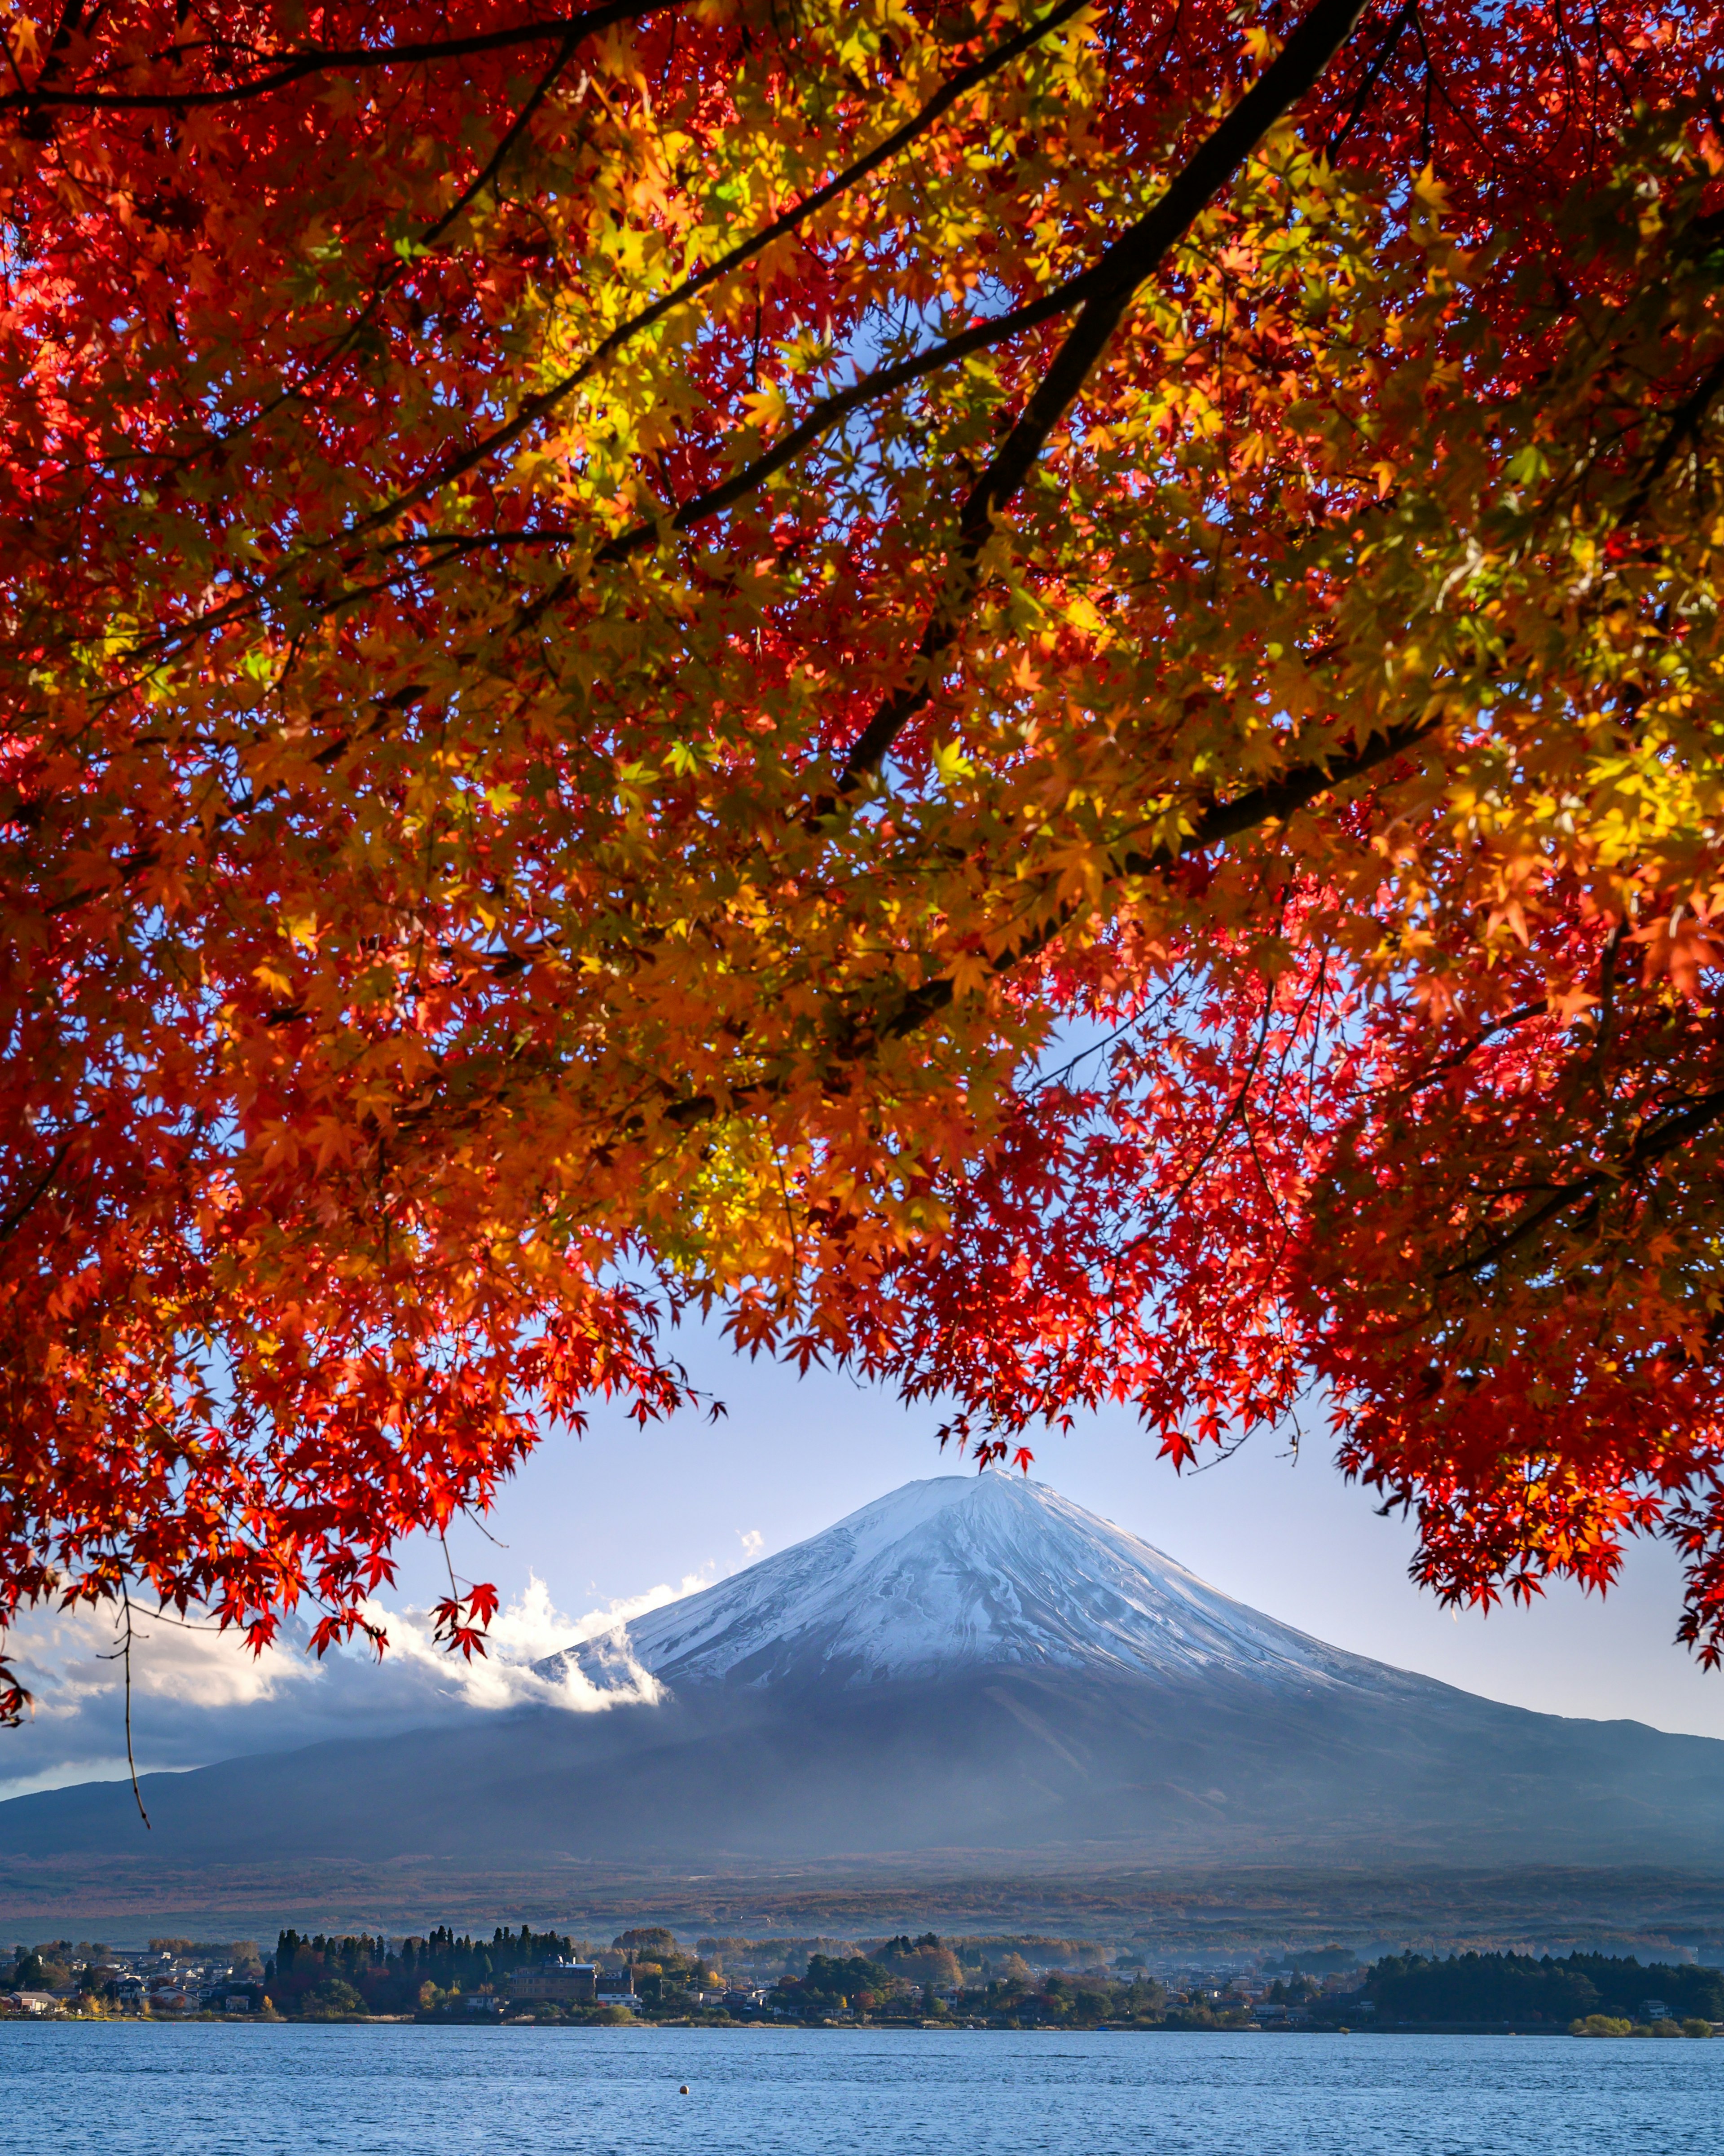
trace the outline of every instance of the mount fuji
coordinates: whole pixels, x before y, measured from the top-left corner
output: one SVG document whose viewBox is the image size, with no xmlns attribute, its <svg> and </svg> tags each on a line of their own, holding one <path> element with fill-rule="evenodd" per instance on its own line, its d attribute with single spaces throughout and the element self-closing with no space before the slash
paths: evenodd
<svg viewBox="0 0 1724 2156">
<path fill-rule="evenodd" d="M 603 1690 L 643 1670 L 674 1692 L 691 1686 L 838 1688 L 947 1679 L 983 1670 L 1082 1673 L 1098 1679 L 1141 1679 L 1167 1689 L 1238 1680 L 1281 1695 L 1305 1697 L 1332 1686 L 1374 1693 L 1443 1689 L 1321 1643 L 1227 1598 L 1146 1543 L 1036 1483 L 995 1470 L 912 1483 L 740 1574 L 535 1666 L 549 1678 L 571 1668 Z"/>
<path fill-rule="evenodd" d="M 1659 1864 L 1724 1869 L 1724 1743 L 1510 1708 L 1324 1644 L 1231 1600 L 1142 1541 L 1037 1484 L 996 1472 L 915 1482 L 736 1576 L 536 1665 L 582 1712 L 546 1707 L 484 1714 L 362 1744 L 346 1741 L 144 1779 L 151 1864 L 183 1880 L 385 1876 L 384 1867 L 430 1865 L 444 1884 L 482 1875 L 568 1879 L 572 1865 L 738 1868 L 888 1861 L 998 1873 L 1006 1868 L 1257 1862 L 1297 1866 Z M 126 1785 L 104 1782 L 0 1804 L 0 1859 L 10 1876 L 90 1877 L 136 1839 Z"/>
</svg>

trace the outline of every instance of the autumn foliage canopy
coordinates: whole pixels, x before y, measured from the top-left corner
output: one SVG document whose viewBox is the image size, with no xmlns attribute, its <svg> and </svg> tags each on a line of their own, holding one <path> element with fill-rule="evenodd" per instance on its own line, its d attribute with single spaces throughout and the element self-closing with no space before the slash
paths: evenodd
<svg viewBox="0 0 1724 2156">
<path fill-rule="evenodd" d="M 1629 1533 L 1670 1535 L 1690 1568 L 1684 1634 L 1711 1661 L 1724 1645 L 1724 27 L 1716 9 L 1616 0 L 622 0 L 553 17 L 513 1 L 35 2 L 2 9 L 0 346 L 0 1606 L 143 1591 L 270 1637 L 284 1609 L 310 1601 L 320 1646 L 361 1625 L 399 1537 L 484 1505 L 545 1428 L 608 1394 L 650 1417 L 685 1398 L 664 1328 L 679 1310 L 716 1312 L 741 1348 L 848 1363 L 931 1401 L 987 1456 L 1097 1401 L 1127 1402 L 1177 1463 L 1318 1401 L 1347 1471 L 1419 1518 L 1421 1578 L 1459 1599 L 1611 1578 Z M 442 1615 L 470 1651 L 495 1598 L 459 1584 Z"/>
</svg>

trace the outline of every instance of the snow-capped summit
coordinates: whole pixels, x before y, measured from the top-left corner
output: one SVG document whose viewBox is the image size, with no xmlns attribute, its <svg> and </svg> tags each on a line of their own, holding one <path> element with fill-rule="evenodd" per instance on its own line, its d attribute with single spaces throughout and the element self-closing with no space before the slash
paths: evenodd
<svg viewBox="0 0 1724 2156">
<path fill-rule="evenodd" d="M 795 1681 L 844 1686 L 947 1676 L 986 1666 L 1131 1675 L 1183 1683 L 1229 1676 L 1282 1691 L 1342 1687 L 1418 1689 L 1423 1681 L 1321 1643 L 1232 1600 L 1146 1543 L 1035 1482 L 996 1470 L 913 1482 L 724 1582 L 648 1614 L 609 1635 L 574 1646 L 537 1666 L 548 1676 L 572 1663 L 601 1686 L 644 1669 L 668 1686 L 765 1686 Z"/>
</svg>

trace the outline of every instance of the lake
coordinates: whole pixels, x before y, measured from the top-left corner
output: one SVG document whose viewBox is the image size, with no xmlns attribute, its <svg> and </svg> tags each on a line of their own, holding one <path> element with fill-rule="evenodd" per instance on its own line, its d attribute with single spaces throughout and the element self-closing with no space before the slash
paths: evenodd
<svg viewBox="0 0 1724 2156">
<path fill-rule="evenodd" d="M 0 2023 L 0 2108 L 12 2146 L 73 2156 L 1485 2156 L 1716 2155 L 1724 2133 L 1724 2041 L 1590 2041 L 1553 2038 L 656 2030 L 463 2030 L 406 2025 L 260 2025 Z"/>
</svg>

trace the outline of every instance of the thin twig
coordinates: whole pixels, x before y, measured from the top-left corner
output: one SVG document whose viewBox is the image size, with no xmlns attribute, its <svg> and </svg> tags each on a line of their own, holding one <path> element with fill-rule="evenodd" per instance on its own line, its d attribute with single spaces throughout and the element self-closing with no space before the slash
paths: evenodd
<svg viewBox="0 0 1724 2156">
<path fill-rule="evenodd" d="M 125 1640 L 119 1655 L 123 1662 L 125 1732 L 126 1755 L 135 1800 L 146 1831 L 153 1830 L 142 1800 L 134 1754 L 131 1721 L 131 1658 L 133 1633 L 132 1614 L 126 1582 L 122 1577 L 120 1584 L 125 1617 Z"/>
</svg>

